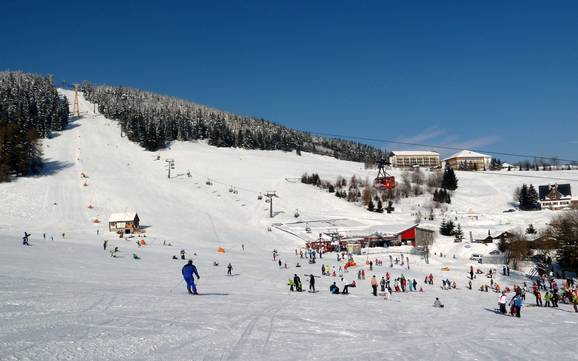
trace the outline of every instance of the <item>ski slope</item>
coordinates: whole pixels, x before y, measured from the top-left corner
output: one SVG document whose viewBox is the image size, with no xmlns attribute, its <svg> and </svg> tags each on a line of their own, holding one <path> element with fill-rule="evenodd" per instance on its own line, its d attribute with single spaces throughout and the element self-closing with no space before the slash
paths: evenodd
<svg viewBox="0 0 578 361">
<path fill-rule="evenodd" d="M 441 236 L 432 250 L 457 257 L 432 256 L 428 266 L 406 246 L 385 250 L 395 257 L 401 252 L 410 259 L 411 270 L 397 265 L 390 269 L 387 253 L 374 255 L 385 262 L 370 272 L 348 296 L 328 294 L 328 286 L 339 278 L 323 277 L 317 280 L 318 293 L 289 293 L 287 279 L 298 273 L 307 289 L 306 273 L 320 275 L 321 262 L 311 266 L 293 252 L 304 243 L 302 239 L 276 229 L 266 230 L 273 223 L 291 223 L 298 208 L 300 221 L 341 220 L 340 229 L 363 230 L 379 226 L 398 230 L 413 224 L 415 212 L 427 202 L 426 196 L 401 200 L 394 214 L 373 214 L 308 185 L 291 181 L 305 172 L 315 172 L 325 179 L 355 175 L 370 178 L 374 175 L 360 164 L 316 155 L 210 147 L 203 143 L 173 143 L 168 149 L 151 154 L 123 137 L 117 124 L 94 112 L 93 105 L 81 98 L 81 117 L 73 120 L 68 128 L 43 144 L 47 167 L 43 175 L 0 185 L 0 360 L 350 360 L 354 359 L 437 360 L 501 360 L 574 359 L 578 350 L 574 334 L 578 317 L 566 304 L 557 309 L 523 308 L 521 320 L 494 314 L 498 295 L 465 289 L 470 254 L 490 252 L 495 246 L 457 244 Z M 459 185 L 448 214 L 459 220 L 467 238 L 470 230 L 476 239 L 491 232 L 544 225 L 557 212 L 501 213 L 510 206 L 514 187 L 533 180 L 504 174 L 458 172 Z M 425 292 L 394 294 L 391 302 L 370 294 L 369 275 L 383 275 L 414 277 Z M 136 211 L 146 229 L 146 246 L 138 248 L 135 237 L 124 241 L 106 230 L 110 213 Z M 201 278 L 198 285 L 201 296 L 188 296 L 179 274 L 184 261 L 170 259 L 183 248 L 198 267 Z M 274 189 L 279 196 L 273 202 L 274 218 L 269 218 L 269 205 L 256 197 Z M 575 172 L 523 172 L 526 175 L 578 178 Z M 524 275 L 513 273 L 511 278 L 496 278 L 503 286 L 523 282 Z M 112 258 L 103 249 L 103 241 L 120 248 L 120 258 Z M 458 290 L 440 290 L 441 276 L 457 282 Z M 272 249 L 277 249 L 288 269 L 281 269 L 272 259 Z M 336 268 L 340 265 L 330 253 L 320 261 Z M 20 246 L 24 231 L 31 233 L 31 247 Z M 168 180 L 165 160 L 173 159 L 176 166 Z M 424 276 L 434 274 L 435 286 L 423 285 Z M 438 296 L 447 307 L 437 310 L 431 306 Z M 233 263 L 233 277 L 226 276 L 226 264 Z M 343 275 L 350 282 L 361 267 Z M 313 234 L 327 229 L 323 222 L 313 230 Z M 487 280 L 474 279 L 474 290 Z M 225 248 L 225 254 L 216 253 L 217 246 Z M 365 256 L 356 259 L 363 266 Z M 228 192 L 233 186 L 239 193 Z M 142 259 L 132 259 L 133 252 Z"/>
</svg>

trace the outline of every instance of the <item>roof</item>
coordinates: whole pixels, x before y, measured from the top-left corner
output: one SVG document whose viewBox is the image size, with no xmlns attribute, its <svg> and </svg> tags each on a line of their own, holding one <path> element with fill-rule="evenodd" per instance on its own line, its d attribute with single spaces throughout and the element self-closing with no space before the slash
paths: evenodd
<svg viewBox="0 0 578 361">
<path fill-rule="evenodd" d="M 557 188 L 558 192 L 560 192 L 562 197 L 570 197 L 570 199 L 572 195 L 571 192 L 571 188 L 570 184 L 552 184 L 548 185 L 543 185 L 539 186 L 539 197 L 540 201 L 549 200 L 548 196 L 552 188 Z"/>
<path fill-rule="evenodd" d="M 424 155 L 431 156 L 439 156 L 439 152 L 429 151 L 392 151 L 392 154 L 396 156 L 420 156 Z"/>
<path fill-rule="evenodd" d="M 115 213 L 111 214 L 109 218 L 109 222 L 121 222 L 134 221 L 137 216 L 137 212 L 127 212 L 125 213 Z"/>
<path fill-rule="evenodd" d="M 491 158 L 491 156 L 489 155 L 467 150 L 463 150 L 457 153 L 456 153 L 451 156 L 444 159 L 445 160 L 447 160 L 455 158 Z"/>
</svg>

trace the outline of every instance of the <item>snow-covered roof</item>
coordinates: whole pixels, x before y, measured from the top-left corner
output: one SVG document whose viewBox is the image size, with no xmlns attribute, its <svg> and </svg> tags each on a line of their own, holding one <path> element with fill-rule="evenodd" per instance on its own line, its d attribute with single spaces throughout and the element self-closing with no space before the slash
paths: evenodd
<svg viewBox="0 0 578 361">
<path fill-rule="evenodd" d="M 443 160 L 447 160 L 455 158 L 491 158 L 491 156 L 489 155 L 467 150 L 463 150 L 459 152 L 454 154 L 449 157 L 448 157 Z"/>
<path fill-rule="evenodd" d="M 132 221 L 136 218 L 137 214 L 136 212 L 128 212 L 124 213 L 115 213 L 111 214 L 109 218 L 109 222 L 123 222 Z"/>
<path fill-rule="evenodd" d="M 392 154 L 396 156 L 439 156 L 439 152 L 429 151 L 392 151 Z"/>
</svg>

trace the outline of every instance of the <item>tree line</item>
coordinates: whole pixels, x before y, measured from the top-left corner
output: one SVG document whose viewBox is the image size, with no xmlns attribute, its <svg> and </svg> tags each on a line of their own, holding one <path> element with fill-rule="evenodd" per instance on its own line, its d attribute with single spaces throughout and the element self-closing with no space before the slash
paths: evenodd
<svg viewBox="0 0 578 361">
<path fill-rule="evenodd" d="M 374 162 L 386 156 L 384 151 L 368 145 L 344 140 L 320 137 L 285 127 L 260 118 L 241 116 L 176 98 L 125 87 L 95 86 L 85 81 L 82 87 L 85 97 L 98 105 L 99 111 L 109 118 L 119 121 L 122 130 L 130 140 L 136 142 L 149 151 L 154 151 L 166 147 L 169 142 L 176 140 L 182 141 L 205 140 L 211 145 L 219 147 L 236 147 L 249 149 L 295 151 L 299 156 L 302 151 L 331 156 L 340 159 L 363 162 Z"/>
<path fill-rule="evenodd" d="M 50 136 L 52 131 L 59 131 L 64 129 L 68 123 L 68 103 L 65 97 L 59 96 L 50 77 L 20 72 L 11 72 L 5 71 L 0 73 L 0 182 L 9 181 L 12 176 L 27 175 L 37 173 L 42 168 L 42 153 L 39 139 Z"/>
</svg>

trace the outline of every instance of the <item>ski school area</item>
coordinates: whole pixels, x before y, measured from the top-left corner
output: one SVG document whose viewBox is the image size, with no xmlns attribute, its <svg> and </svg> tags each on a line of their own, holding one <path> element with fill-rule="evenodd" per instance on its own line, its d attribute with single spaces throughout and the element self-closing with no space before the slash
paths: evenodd
<svg viewBox="0 0 578 361">
<path fill-rule="evenodd" d="M 539 336 L 556 345 L 556 354 L 570 360 L 576 351 L 573 339 L 577 320 L 572 301 L 574 286 L 569 280 L 538 277 L 531 279 L 522 273 L 499 266 L 456 258 L 451 253 L 441 252 L 442 244 L 432 251 L 429 264 L 408 245 L 372 248 L 369 255 L 365 247 L 359 256 L 343 250 L 326 251 L 306 246 L 292 249 L 284 247 L 271 251 L 252 241 L 222 242 L 227 246 L 197 249 L 153 236 L 110 238 L 104 243 L 77 241 L 72 237 L 47 237 L 31 232 L 27 240 L 30 246 L 23 246 L 18 237 L 3 235 L 5 252 L 0 255 L 0 285 L 3 296 L 0 312 L 4 320 L 0 340 L 2 359 L 60 359 L 64 358 L 113 359 L 186 359 L 268 359 L 272 357 L 289 360 L 293 357 L 280 351 L 294 350 L 312 357 L 319 353 L 321 359 L 333 359 L 333 352 L 352 358 L 367 352 L 369 358 L 392 353 L 403 359 L 420 359 L 432 351 L 441 360 L 468 349 L 459 359 L 468 359 L 472 355 L 508 359 L 525 359 L 525 352 L 536 354 L 548 351 L 532 351 L 526 339 L 539 329 Z M 182 271 L 191 258 L 200 277 L 193 276 L 198 295 L 189 295 Z M 521 313 L 515 309 L 517 295 L 522 300 Z M 512 350 L 510 344 L 517 344 L 523 352 Z M 320 349 L 310 350 L 311 341 Z M 415 336 L 428 341 L 415 342 Z M 407 352 L 412 345 L 414 354 Z M 273 228 L 272 233 L 283 233 Z"/>
</svg>

